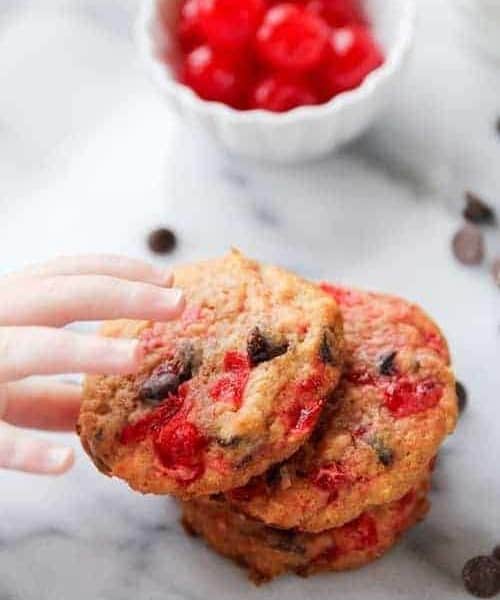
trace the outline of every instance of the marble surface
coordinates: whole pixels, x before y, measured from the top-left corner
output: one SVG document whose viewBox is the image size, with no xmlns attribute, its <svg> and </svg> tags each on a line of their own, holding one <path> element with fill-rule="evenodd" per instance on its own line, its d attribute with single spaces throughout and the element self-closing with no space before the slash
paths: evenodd
<svg viewBox="0 0 500 600">
<path fill-rule="evenodd" d="M 401 294 L 421 303 L 440 322 L 450 341 L 457 371 L 470 392 L 470 404 L 455 434 L 446 444 L 436 474 L 432 514 L 385 559 L 358 572 L 303 580 L 289 576 L 259 590 L 248 584 L 241 571 L 182 534 L 175 505 L 160 498 L 142 497 L 97 473 L 79 449 L 76 467 L 67 477 L 52 479 L 0 472 L 0 600 L 172 600 L 278 598 L 299 599 L 336 597 L 355 600 L 462 598 L 460 571 L 464 561 L 500 542 L 499 411 L 500 292 L 488 276 L 488 264 L 474 270 L 459 266 L 451 257 L 449 240 L 459 223 L 464 188 L 474 189 L 500 207 L 500 137 L 493 126 L 500 111 L 500 67 L 467 47 L 450 3 L 440 0 L 419 0 L 420 15 L 415 51 L 406 76 L 388 112 L 368 134 L 336 155 L 316 163 L 288 168 L 240 162 L 222 153 L 169 115 L 147 80 L 137 59 L 130 31 L 137 0 L 0 0 L 0 273 L 57 254 L 96 251 L 121 252 L 150 259 L 144 241 L 147 230 L 163 222 L 177 229 L 181 243 L 173 261 L 220 254 L 233 244 L 252 255 L 285 265 L 303 274 Z M 497 230 L 488 233 L 488 261 L 500 250 L 500 237 Z M 77 440 L 69 435 L 67 442 L 78 449 Z"/>
</svg>

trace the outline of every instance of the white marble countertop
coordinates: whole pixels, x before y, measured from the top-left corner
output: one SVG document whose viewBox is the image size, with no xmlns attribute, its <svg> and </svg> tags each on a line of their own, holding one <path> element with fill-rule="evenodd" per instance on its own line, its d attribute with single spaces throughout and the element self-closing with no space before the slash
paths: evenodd
<svg viewBox="0 0 500 600">
<path fill-rule="evenodd" d="M 316 163 L 294 168 L 249 164 L 228 157 L 186 129 L 166 110 L 140 69 L 129 31 L 138 0 L 0 0 L 0 273 L 56 254 L 95 251 L 121 252 L 158 261 L 146 251 L 145 236 L 151 227 L 166 223 L 177 230 L 181 245 L 170 261 L 218 254 L 235 244 L 251 255 L 282 264 L 313 278 L 322 277 L 404 295 L 420 303 L 433 314 L 448 334 L 458 374 L 469 390 L 470 403 L 453 438 L 447 442 L 437 473 L 431 515 L 394 551 L 380 562 L 355 573 L 314 577 L 308 581 L 289 576 L 258 590 L 246 582 L 242 572 L 181 533 L 173 503 L 134 494 L 119 482 L 101 477 L 79 450 L 76 468 L 65 478 L 51 479 L 0 472 L 0 600 L 172 600 L 276 598 L 301 599 L 457 599 L 465 596 L 459 576 L 464 561 L 500 542 L 499 409 L 500 292 L 490 280 L 487 264 L 475 270 L 462 267 L 451 258 L 450 237 L 459 224 L 464 189 L 474 189 L 500 207 L 500 137 L 493 126 L 500 113 L 500 67 L 467 48 L 450 6 L 445 0 L 422 0 L 415 52 L 405 80 L 385 117 L 364 137 L 335 156 Z M 498 230 L 488 233 L 489 259 L 500 250 Z M 76 438 L 67 439 L 77 449 Z"/>
</svg>

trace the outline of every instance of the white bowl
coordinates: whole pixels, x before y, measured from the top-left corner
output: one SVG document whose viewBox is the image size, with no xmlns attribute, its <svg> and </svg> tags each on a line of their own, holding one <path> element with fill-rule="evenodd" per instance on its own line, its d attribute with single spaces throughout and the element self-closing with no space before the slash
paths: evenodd
<svg viewBox="0 0 500 600">
<path fill-rule="evenodd" d="M 159 55 L 168 56 L 168 62 L 172 65 L 179 59 L 173 37 L 178 16 L 179 0 L 143 0 L 137 26 L 137 36 L 140 50 L 148 70 L 168 104 L 187 121 L 204 129 L 231 152 L 256 159 L 280 162 L 293 162 L 310 159 L 327 153 L 357 136 L 370 125 L 389 99 L 396 85 L 413 38 L 416 11 L 415 0 L 365 0 L 365 5 L 377 39 L 385 50 L 386 59 L 383 65 L 369 74 L 360 87 L 337 96 L 323 105 L 300 107 L 284 113 L 274 113 L 261 110 L 239 111 L 220 103 L 202 100 L 189 88 L 176 81 L 172 70 Z M 159 3 L 169 19 L 170 35 L 159 27 L 157 15 Z"/>
</svg>

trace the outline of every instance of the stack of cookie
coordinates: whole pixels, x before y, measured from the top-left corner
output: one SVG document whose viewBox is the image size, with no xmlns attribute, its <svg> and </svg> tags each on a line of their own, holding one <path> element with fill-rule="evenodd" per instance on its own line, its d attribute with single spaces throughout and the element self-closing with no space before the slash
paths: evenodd
<svg viewBox="0 0 500 600">
<path fill-rule="evenodd" d="M 175 282 L 186 291 L 187 307 L 181 321 L 166 323 L 120 321 L 104 325 L 106 335 L 140 338 L 145 355 L 141 372 L 132 377 L 101 376 L 87 378 L 78 429 L 85 449 L 103 473 L 120 477 L 142 493 L 172 494 L 182 499 L 183 521 L 188 531 L 202 535 L 215 550 L 248 566 L 254 580 L 263 581 L 290 570 L 304 575 L 321 570 L 342 570 L 362 565 L 386 552 L 406 530 L 426 514 L 430 471 L 440 445 L 454 427 L 457 413 L 454 377 L 450 369 L 447 345 L 438 328 L 418 307 L 394 297 L 307 282 L 281 269 L 261 265 L 234 251 L 226 257 L 177 269 Z"/>
</svg>

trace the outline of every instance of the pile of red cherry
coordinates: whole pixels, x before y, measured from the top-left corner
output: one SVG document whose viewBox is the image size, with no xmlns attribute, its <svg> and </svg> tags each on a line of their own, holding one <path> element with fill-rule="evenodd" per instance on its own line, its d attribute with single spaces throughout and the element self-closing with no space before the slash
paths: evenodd
<svg viewBox="0 0 500 600">
<path fill-rule="evenodd" d="M 358 87 L 369 73 L 383 63 L 383 54 L 373 35 L 370 27 L 358 0 L 297 0 L 286 2 L 271 0 L 182 0 L 177 30 L 177 40 L 182 53 L 182 60 L 177 73 L 178 80 L 190 87 L 203 99 L 221 102 L 241 110 L 260 109 L 278 112 L 286 111 L 298 106 L 324 103 L 341 92 Z"/>
</svg>

